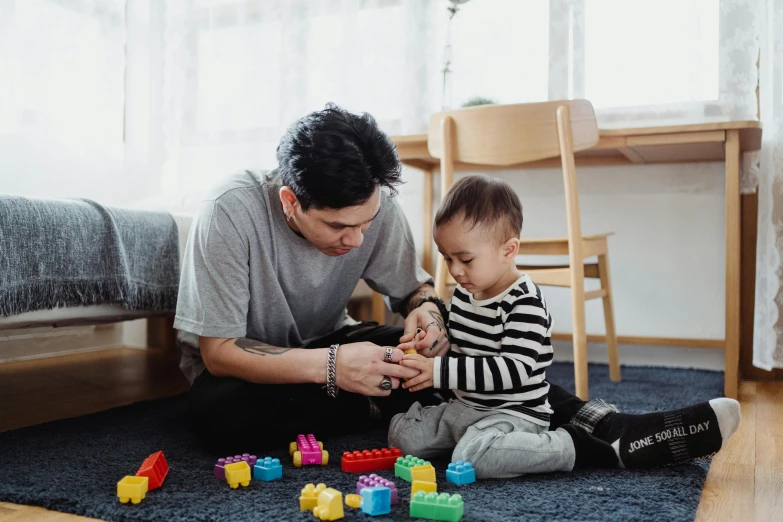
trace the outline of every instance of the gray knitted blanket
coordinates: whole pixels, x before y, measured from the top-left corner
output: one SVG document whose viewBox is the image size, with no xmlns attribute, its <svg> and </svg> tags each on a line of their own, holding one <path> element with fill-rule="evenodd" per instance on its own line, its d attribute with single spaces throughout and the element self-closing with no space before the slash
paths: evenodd
<svg viewBox="0 0 783 522">
<path fill-rule="evenodd" d="M 36 199 L 17 196 L 0 195 L 0 317 L 66 306 L 106 304 L 120 304 L 129 310 L 174 311 L 176 304 L 179 276 L 178 234 L 176 224 L 171 215 L 165 213 L 106 207 L 88 199 Z"/>
</svg>

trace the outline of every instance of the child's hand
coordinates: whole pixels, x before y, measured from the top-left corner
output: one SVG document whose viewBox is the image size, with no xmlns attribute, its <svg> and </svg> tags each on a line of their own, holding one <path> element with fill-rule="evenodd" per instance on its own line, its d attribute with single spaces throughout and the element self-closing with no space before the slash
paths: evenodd
<svg viewBox="0 0 783 522">
<path fill-rule="evenodd" d="M 417 376 L 409 379 L 401 385 L 403 388 L 408 389 L 413 392 L 429 387 L 433 386 L 433 375 L 434 359 L 425 357 L 417 354 L 407 354 L 406 352 L 400 364 L 407 367 L 419 370 L 421 373 Z"/>
</svg>

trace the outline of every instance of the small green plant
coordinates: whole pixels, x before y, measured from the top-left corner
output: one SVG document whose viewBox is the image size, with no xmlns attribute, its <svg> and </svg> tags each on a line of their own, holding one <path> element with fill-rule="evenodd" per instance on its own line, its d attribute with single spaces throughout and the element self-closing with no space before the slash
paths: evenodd
<svg viewBox="0 0 783 522">
<path fill-rule="evenodd" d="M 468 99 L 461 107 L 469 107 L 483 105 L 487 105 L 496 104 L 497 102 L 492 99 L 479 96 L 475 96 Z"/>
</svg>

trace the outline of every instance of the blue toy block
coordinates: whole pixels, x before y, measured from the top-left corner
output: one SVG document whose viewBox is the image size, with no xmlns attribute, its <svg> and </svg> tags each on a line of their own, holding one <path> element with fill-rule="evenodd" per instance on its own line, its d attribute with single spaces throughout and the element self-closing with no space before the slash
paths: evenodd
<svg viewBox="0 0 783 522">
<path fill-rule="evenodd" d="M 459 485 L 463 485 L 475 482 L 476 478 L 475 475 L 475 471 L 470 462 L 464 462 L 460 460 L 455 463 L 450 463 L 446 472 L 447 481 Z"/>
<path fill-rule="evenodd" d="M 258 459 L 254 468 L 254 478 L 264 481 L 271 481 L 277 479 L 282 478 L 282 467 L 278 458 L 273 459 L 270 457 L 266 457 L 263 459 Z"/>
<path fill-rule="evenodd" d="M 372 516 L 388 514 L 391 512 L 391 489 L 383 486 L 377 486 L 361 489 L 361 496 L 362 498 L 361 509 L 364 513 Z"/>
</svg>

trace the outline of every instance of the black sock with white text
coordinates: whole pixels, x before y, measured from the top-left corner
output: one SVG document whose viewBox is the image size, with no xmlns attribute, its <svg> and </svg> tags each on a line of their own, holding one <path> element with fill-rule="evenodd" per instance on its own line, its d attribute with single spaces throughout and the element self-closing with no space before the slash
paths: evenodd
<svg viewBox="0 0 783 522">
<path fill-rule="evenodd" d="M 615 447 L 625 468 L 647 468 L 681 463 L 710 457 L 720 450 L 739 426 L 740 418 L 739 403 L 733 399 L 719 398 L 678 410 L 638 415 L 611 412 L 605 415 L 596 425 L 592 434 Z"/>
</svg>

